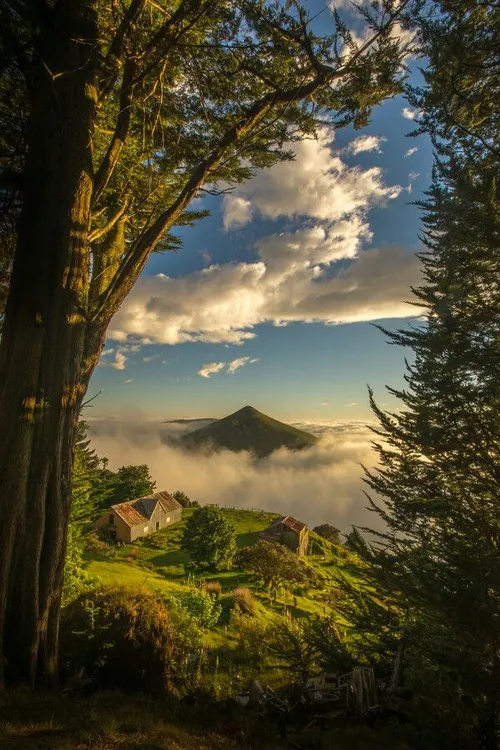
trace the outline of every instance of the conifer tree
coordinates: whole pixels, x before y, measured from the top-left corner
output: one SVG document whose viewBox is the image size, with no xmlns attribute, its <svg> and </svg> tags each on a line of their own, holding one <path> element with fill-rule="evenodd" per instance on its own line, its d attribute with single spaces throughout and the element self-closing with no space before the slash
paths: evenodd
<svg viewBox="0 0 500 750">
<path fill-rule="evenodd" d="M 374 545 L 359 543 L 356 548 L 367 563 L 368 579 L 394 602 L 393 635 L 420 660 L 441 671 L 462 710 L 468 705 L 469 729 L 480 727 L 490 748 L 498 748 L 500 651 L 500 198 L 496 189 L 500 166 L 500 125 L 499 110 L 500 60 L 498 53 L 500 13 L 497 3 L 441 3 L 441 15 L 422 20 L 422 37 L 431 63 L 425 73 L 426 85 L 410 93 L 421 114 L 418 129 L 433 136 L 436 156 L 431 187 L 422 203 L 425 251 L 421 256 L 424 283 L 415 291 L 417 305 L 425 309 L 425 320 L 395 333 L 386 332 L 391 343 L 412 349 L 415 359 L 407 366 L 404 389 L 388 389 L 401 403 L 398 412 L 383 412 L 369 394 L 377 422 L 379 469 L 367 475 L 368 485 L 382 499 L 369 501 L 387 526 Z"/>
</svg>

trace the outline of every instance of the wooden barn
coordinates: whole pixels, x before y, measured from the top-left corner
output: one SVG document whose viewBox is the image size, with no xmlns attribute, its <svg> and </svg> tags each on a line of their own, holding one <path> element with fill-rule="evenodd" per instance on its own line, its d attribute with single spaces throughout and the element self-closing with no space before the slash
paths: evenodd
<svg viewBox="0 0 500 750">
<path fill-rule="evenodd" d="M 299 557 L 306 555 L 309 547 L 309 530 L 307 525 L 291 516 L 285 516 L 285 517 L 277 519 L 266 529 L 260 535 L 261 539 L 269 542 L 280 543 L 297 553 Z"/>
<path fill-rule="evenodd" d="M 182 516 L 182 507 L 166 490 L 149 496 L 128 501 L 111 506 L 94 524 L 94 528 L 99 530 L 105 538 L 128 543 L 171 525 L 181 520 Z"/>
</svg>

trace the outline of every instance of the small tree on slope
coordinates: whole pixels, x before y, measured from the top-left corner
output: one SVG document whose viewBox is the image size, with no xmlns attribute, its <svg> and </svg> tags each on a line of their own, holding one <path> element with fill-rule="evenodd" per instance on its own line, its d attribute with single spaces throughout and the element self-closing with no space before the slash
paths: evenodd
<svg viewBox="0 0 500 750">
<path fill-rule="evenodd" d="M 224 516 L 224 512 L 214 506 L 204 506 L 194 511 L 187 521 L 185 526 L 181 544 L 181 548 L 189 554 L 194 565 L 200 569 L 208 569 L 214 571 L 224 570 L 230 566 L 236 549 L 236 542 L 235 529 Z"/>
</svg>

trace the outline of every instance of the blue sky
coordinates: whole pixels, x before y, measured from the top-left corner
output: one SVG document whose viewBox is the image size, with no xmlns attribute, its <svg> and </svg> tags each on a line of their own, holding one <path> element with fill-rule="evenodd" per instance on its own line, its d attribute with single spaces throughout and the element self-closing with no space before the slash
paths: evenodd
<svg viewBox="0 0 500 750">
<path fill-rule="evenodd" d="M 211 216 L 191 228 L 182 228 L 183 250 L 152 257 L 136 287 L 112 323 L 104 355 L 92 379 L 89 396 L 102 391 L 94 403 L 91 416 L 220 417 L 248 403 L 280 419 L 317 421 L 369 419 L 366 384 L 373 386 L 382 404 L 394 405 L 383 391 L 384 384 L 401 385 L 404 352 L 389 345 L 372 320 L 392 329 L 416 323 L 403 301 L 411 298 L 409 286 L 418 282 L 419 267 L 413 253 L 422 249 L 419 239 L 419 211 L 413 204 L 429 184 L 432 156 L 426 137 L 407 138 L 415 123 L 402 113 L 409 104 L 399 96 L 376 108 L 367 129 L 322 132 L 320 142 L 298 145 L 296 161 L 259 174 L 228 197 L 210 197 L 202 204 L 210 208 Z"/>
</svg>

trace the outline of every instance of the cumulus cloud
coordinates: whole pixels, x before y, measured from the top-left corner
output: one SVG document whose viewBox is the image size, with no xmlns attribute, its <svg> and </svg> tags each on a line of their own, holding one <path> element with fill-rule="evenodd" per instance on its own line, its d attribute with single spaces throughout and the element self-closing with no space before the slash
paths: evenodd
<svg viewBox="0 0 500 750">
<path fill-rule="evenodd" d="M 282 325 L 292 322 L 323 322 L 328 324 L 358 322 L 387 318 L 414 316 L 419 311 L 403 302 L 410 296 L 409 285 L 418 285 L 420 276 L 419 263 L 414 253 L 398 247 L 365 250 L 356 257 L 362 231 L 368 233 L 368 226 L 353 232 L 353 222 L 337 225 L 326 231 L 320 227 L 277 235 L 259 243 L 260 261 L 253 263 L 242 263 L 218 265 L 176 280 L 163 275 L 141 278 L 133 292 L 113 321 L 109 334 L 110 339 L 125 341 L 130 337 L 166 344 L 175 344 L 188 341 L 239 344 L 255 336 L 254 326 L 266 322 Z M 333 276 L 328 272 L 336 260 L 352 258 L 352 262 L 344 266 Z M 225 363 L 209 363 L 218 366 L 218 372 Z"/>
<path fill-rule="evenodd" d="M 110 362 L 110 366 L 115 369 L 121 371 L 125 369 L 127 358 L 122 350 L 117 350 L 115 353 L 114 361 Z"/>
<path fill-rule="evenodd" d="M 418 147 L 413 147 L 409 149 L 408 149 L 404 155 L 405 159 L 406 158 L 410 157 L 418 151 Z"/>
<path fill-rule="evenodd" d="M 362 470 L 360 465 L 374 466 L 375 456 L 371 446 L 372 434 L 363 423 L 350 423 L 333 425 L 300 425 L 322 436 L 318 444 L 306 451 L 297 452 L 281 449 L 266 459 L 257 460 L 246 452 L 236 453 L 224 451 L 210 456 L 188 452 L 167 443 L 171 435 L 170 425 L 155 422 L 145 423 L 94 422 L 90 424 L 92 443 L 100 456 L 108 456 L 112 470 L 127 464 L 147 464 L 158 487 L 172 492 L 180 488 L 202 504 L 210 503 L 245 508 L 259 508 L 285 514 L 295 515 L 311 525 L 329 522 L 347 531 L 352 524 L 375 526 L 377 520 L 366 508 L 367 503 L 363 493 Z"/>
<path fill-rule="evenodd" d="M 254 177 L 242 184 L 231 194 L 224 196 L 223 207 L 225 229 L 246 224 L 256 215 L 271 219 L 276 219 L 283 216 L 293 217 L 306 216 L 331 223 L 374 205 L 384 203 L 400 194 L 401 186 L 388 186 L 384 184 L 381 170 L 377 167 L 363 170 L 358 167 L 348 167 L 332 147 L 332 133 L 324 128 L 316 139 L 308 138 L 300 142 L 290 145 L 295 154 L 295 160 L 278 163 L 268 170 L 259 170 Z"/>
<path fill-rule="evenodd" d="M 300 218 L 301 228 L 261 238 L 255 245 L 256 257 L 254 262 L 215 264 L 180 278 L 170 278 L 164 274 L 141 278 L 112 322 L 108 335 L 123 347 L 131 342 L 173 344 L 198 341 L 238 346 L 255 337 L 255 327 L 262 323 L 285 325 L 290 322 L 346 323 L 415 315 L 415 309 L 403 302 L 409 295 L 408 289 L 419 282 L 418 261 L 413 253 L 398 247 L 362 250 L 373 238 L 367 220 L 367 210 L 397 197 L 403 188 L 385 185 L 380 168 L 347 167 L 332 147 L 331 135 L 323 129 L 317 140 L 309 139 L 295 145 L 297 161 L 281 163 L 266 171 L 260 171 L 234 194 L 225 197 L 225 225 L 241 225 L 253 216 Z"/>
<path fill-rule="evenodd" d="M 349 153 L 356 155 L 362 152 L 369 152 L 374 151 L 378 153 L 382 151 L 381 147 L 382 143 L 387 141 L 387 138 L 381 136 L 369 135 L 363 135 L 353 140 L 345 149 Z"/>
<path fill-rule="evenodd" d="M 213 363 L 208 363 L 202 366 L 198 372 L 199 376 L 206 378 L 210 378 L 211 375 L 221 371 L 225 367 L 226 363 L 224 362 L 211 362 Z"/>
</svg>

